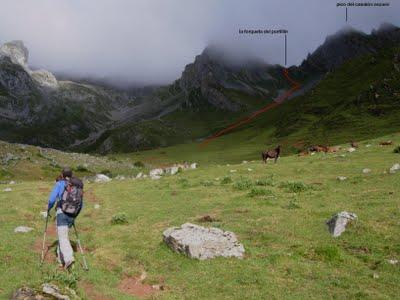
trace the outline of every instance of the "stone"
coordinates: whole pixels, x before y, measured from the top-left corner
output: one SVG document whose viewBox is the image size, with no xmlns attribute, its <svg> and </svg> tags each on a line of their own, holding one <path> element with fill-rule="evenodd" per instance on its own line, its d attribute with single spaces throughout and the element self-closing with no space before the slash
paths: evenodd
<svg viewBox="0 0 400 300">
<path fill-rule="evenodd" d="M 387 260 L 389 264 L 394 265 L 398 264 L 400 262 L 396 259 L 390 259 L 388 260 Z"/>
<path fill-rule="evenodd" d="M 234 173 L 238 171 L 236 170 L 230 170 L 230 173 Z"/>
<path fill-rule="evenodd" d="M 400 164 L 398 163 L 394 164 L 390 169 L 389 172 L 393 174 L 394 173 L 395 173 L 400 170 Z"/>
<path fill-rule="evenodd" d="M 241 162 L 243 163 L 241 164 L 247 164 L 249 162 L 245 160 Z"/>
<path fill-rule="evenodd" d="M 347 151 L 351 153 L 352 152 L 356 151 L 356 148 L 352 147 L 348 148 Z"/>
<path fill-rule="evenodd" d="M 66 295 L 62 295 L 60 290 L 56 285 L 47 283 L 44 283 L 42 286 L 42 292 L 48 295 L 50 295 L 57 299 L 58 300 L 70 300 L 70 297 Z"/>
<path fill-rule="evenodd" d="M 45 220 L 47 218 L 48 214 L 48 212 L 47 211 L 44 211 L 40 212 L 40 214 Z"/>
<path fill-rule="evenodd" d="M 190 165 L 190 169 L 197 169 L 197 165 L 199 165 L 197 163 L 193 163 Z"/>
<path fill-rule="evenodd" d="M 6 192 L 10 192 L 13 190 L 9 187 L 6 188 L 2 191 Z"/>
<path fill-rule="evenodd" d="M 94 181 L 98 183 L 101 183 L 110 182 L 112 179 L 107 176 L 103 174 L 96 174 Z"/>
<path fill-rule="evenodd" d="M 137 179 L 141 178 L 142 176 L 143 178 L 143 173 L 141 172 L 139 172 L 136 176 Z"/>
<path fill-rule="evenodd" d="M 348 224 L 352 221 L 357 219 L 357 215 L 355 213 L 351 213 L 344 211 L 334 215 L 331 219 L 329 219 L 326 223 L 328 226 L 330 234 L 331 233 L 333 237 L 338 237 L 345 231 L 347 224 Z"/>
<path fill-rule="evenodd" d="M 121 175 L 117 175 L 115 179 L 122 181 L 126 179 L 125 176 Z"/>
<path fill-rule="evenodd" d="M 33 228 L 25 226 L 19 226 L 15 228 L 14 231 L 16 233 L 25 233 L 29 232 L 33 230 Z"/>
<path fill-rule="evenodd" d="M 163 174 L 164 173 L 163 169 L 159 168 L 155 169 L 154 169 L 149 172 L 149 175 L 150 177 L 155 176 L 159 176 Z"/>
<path fill-rule="evenodd" d="M 161 176 L 157 175 L 150 175 L 150 178 L 153 180 L 157 180 L 161 179 Z"/>
<path fill-rule="evenodd" d="M 367 174 L 371 172 L 371 169 L 365 168 L 361 171 L 365 174 Z"/>
<path fill-rule="evenodd" d="M 94 209 L 99 209 L 100 207 L 100 205 L 99 204 L 95 204 L 94 207 Z"/>
<path fill-rule="evenodd" d="M 372 146 L 371 144 L 367 144 L 367 145 L 364 146 L 368 148 Z"/>
<path fill-rule="evenodd" d="M 337 180 L 342 181 L 346 180 L 348 178 L 344 176 L 339 176 L 338 175 Z"/>
<path fill-rule="evenodd" d="M 250 172 L 254 170 L 250 168 L 246 169 Z"/>
<path fill-rule="evenodd" d="M 163 232 L 163 240 L 170 248 L 176 252 L 184 254 L 191 258 L 195 258 L 201 260 L 210 259 L 221 256 L 224 257 L 230 257 L 243 258 L 245 250 L 242 244 L 238 242 L 236 235 L 232 232 L 222 230 L 218 228 L 207 228 L 190 223 L 186 223 L 179 227 L 175 227 L 169 228 Z"/>
<path fill-rule="evenodd" d="M 43 300 L 48 299 L 50 298 L 46 298 L 39 294 L 33 289 L 28 287 L 21 287 L 14 292 L 10 299 L 13 300 Z"/>
<path fill-rule="evenodd" d="M 175 166 L 174 166 L 170 168 L 170 174 L 173 175 L 177 174 L 179 171 L 179 167 Z"/>
<path fill-rule="evenodd" d="M 55 76 L 50 72 L 42 69 L 43 70 L 37 70 L 32 72 L 31 75 L 34 80 L 41 86 L 49 88 L 57 88 L 58 86 L 58 82 Z"/>
<path fill-rule="evenodd" d="M 9 184 L 12 185 L 16 184 L 16 182 L 14 181 L 10 181 Z"/>
</svg>

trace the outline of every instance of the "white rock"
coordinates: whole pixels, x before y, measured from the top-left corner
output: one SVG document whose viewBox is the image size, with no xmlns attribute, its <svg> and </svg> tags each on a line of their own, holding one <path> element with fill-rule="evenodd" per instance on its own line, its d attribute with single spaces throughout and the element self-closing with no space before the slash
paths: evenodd
<svg viewBox="0 0 400 300">
<path fill-rule="evenodd" d="M 40 215 L 45 219 L 46 219 L 48 215 L 47 211 L 43 211 L 39 213 L 41 214 Z"/>
<path fill-rule="evenodd" d="M 379 274 L 375 273 L 373 273 L 373 278 L 375 279 L 379 279 Z"/>
<path fill-rule="evenodd" d="M 57 88 L 58 86 L 58 82 L 55 76 L 50 72 L 42 69 L 43 70 L 36 70 L 31 73 L 32 78 L 40 85 L 45 87 L 52 88 Z"/>
<path fill-rule="evenodd" d="M 150 178 L 153 180 L 157 180 L 161 179 L 161 176 L 157 175 L 150 175 Z"/>
<path fill-rule="evenodd" d="M 352 152 L 356 151 L 356 148 L 352 147 L 348 148 L 347 151 L 351 153 Z"/>
<path fill-rule="evenodd" d="M 100 209 L 100 205 L 98 204 L 94 204 L 94 209 Z"/>
<path fill-rule="evenodd" d="M 246 169 L 250 172 L 254 170 L 250 168 Z"/>
<path fill-rule="evenodd" d="M 10 192 L 13 190 L 9 187 L 6 188 L 2 191 L 6 192 Z"/>
<path fill-rule="evenodd" d="M 400 170 L 400 164 L 398 163 L 394 164 L 390 169 L 389 172 L 391 173 L 395 173 Z"/>
<path fill-rule="evenodd" d="M 249 162 L 245 160 L 241 162 L 243 163 L 241 164 L 247 164 Z"/>
<path fill-rule="evenodd" d="M 338 175 L 337 180 L 342 181 L 346 180 L 348 178 L 344 176 L 339 176 Z"/>
<path fill-rule="evenodd" d="M 116 178 L 118 180 L 122 181 L 126 179 L 125 176 L 121 175 L 117 175 Z"/>
<path fill-rule="evenodd" d="M 190 169 L 197 169 L 197 165 L 199 165 L 197 163 L 193 163 L 190 165 Z"/>
<path fill-rule="evenodd" d="M 112 179 L 107 176 L 103 174 L 96 174 L 95 179 L 94 181 L 98 183 L 101 183 L 110 182 Z"/>
<path fill-rule="evenodd" d="M 344 211 L 334 215 L 331 219 L 329 219 L 326 223 L 328 226 L 329 231 L 332 235 L 333 237 L 337 237 L 341 235 L 345 230 L 348 223 L 352 221 L 357 219 L 357 215 L 355 214 Z"/>
<path fill-rule="evenodd" d="M 388 260 L 387 260 L 389 264 L 394 265 L 398 264 L 400 262 L 396 259 L 390 259 Z"/>
<path fill-rule="evenodd" d="M 10 181 L 9 184 L 12 185 L 16 184 L 16 182 L 14 181 Z"/>
<path fill-rule="evenodd" d="M 56 286 L 52 284 L 46 283 L 45 282 L 42 286 L 42 292 L 49 295 L 53 296 L 55 299 L 60 300 L 70 300 L 70 297 L 66 295 L 62 295 L 60 289 Z"/>
<path fill-rule="evenodd" d="M 230 170 L 230 173 L 234 173 L 238 171 L 236 170 Z"/>
<path fill-rule="evenodd" d="M 367 174 L 371 172 L 371 169 L 365 168 L 361 171 L 365 174 Z"/>
<path fill-rule="evenodd" d="M 238 242 L 236 235 L 232 232 L 226 231 L 216 228 L 207 228 L 189 223 L 185 223 L 180 227 L 173 227 L 168 229 L 163 232 L 163 239 L 170 248 L 179 253 L 182 253 L 192 258 L 196 258 L 202 260 L 209 259 L 220 256 L 225 257 L 233 257 L 242 258 L 244 254 L 245 250 L 242 244 Z"/>
<path fill-rule="evenodd" d="M 159 168 L 155 169 L 154 169 L 149 172 L 149 175 L 150 177 L 155 176 L 159 176 L 163 174 L 164 173 L 163 169 Z"/>
<path fill-rule="evenodd" d="M 19 226 L 15 228 L 14 231 L 16 233 L 25 233 L 29 232 L 33 230 L 33 228 L 25 226 Z"/>
<path fill-rule="evenodd" d="M 175 166 L 174 166 L 170 168 L 170 174 L 173 175 L 177 174 L 179 171 L 179 167 Z"/>
<path fill-rule="evenodd" d="M 367 145 L 364 146 L 368 148 L 371 147 L 371 144 L 367 144 Z"/>
<path fill-rule="evenodd" d="M 311 152 L 310 155 L 315 155 L 317 153 L 315 152 Z"/>
<path fill-rule="evenodd" d="M 137 179 L 141 178 L 142 176 L 143 178 L 143 173 L 141 172 L 139 172 L 136 176 Z"/>
</svg>

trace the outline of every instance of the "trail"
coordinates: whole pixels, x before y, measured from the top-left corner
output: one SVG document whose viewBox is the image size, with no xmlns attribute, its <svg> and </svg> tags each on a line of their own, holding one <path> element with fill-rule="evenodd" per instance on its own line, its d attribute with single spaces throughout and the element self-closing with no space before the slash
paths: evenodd
<svg viewBox="0 0 400 300">
<path fill-rule="evenodd" d="M 271 103 L 240 120 L 232 124 L 208 138 L 201 142 L 200 147 L 203 147 L 207 145 L 212 141 L 221 136 L 235 129 L 240 126 L 250 122 L 252 120 L 258 116 L 272 109 L 281 104 L 295 92 L 301 88 L 301 84 L 300 84 L 291 78 L 288 73 L 288 69 L 285 68 L 283 71 L 284 76 L 286 79 L 292 86 L 289 90 L 277 98 Z"/>
</svg>

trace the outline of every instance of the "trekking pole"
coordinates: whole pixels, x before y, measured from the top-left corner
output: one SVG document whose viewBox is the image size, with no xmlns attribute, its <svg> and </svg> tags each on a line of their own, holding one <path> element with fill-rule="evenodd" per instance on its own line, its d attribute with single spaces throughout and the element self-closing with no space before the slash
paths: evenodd
<svg viewBox="0 0 400 300">
<path fill-rule="evenodd" d="M 73 223 L 74 230 L 77 240 L 78 246 L 82 256 L 84 265 L 84 269 L 87 271 L 90 269 L 88 268 L 86 260 L 83 249 L 81 245 L 77 230 L 76 229 L 75 223 Z"/>
<path fill-rule="evenodd" d="M 48 224 L 49 216 L 50 215 L 49 210 L 47 212 L 45 225 L 44 232 L 42 247 L 41 257 L 41 261 L 40 264 L 43 264 L 45 254 L 45 250 L 46 236 Z"/>
</svg>

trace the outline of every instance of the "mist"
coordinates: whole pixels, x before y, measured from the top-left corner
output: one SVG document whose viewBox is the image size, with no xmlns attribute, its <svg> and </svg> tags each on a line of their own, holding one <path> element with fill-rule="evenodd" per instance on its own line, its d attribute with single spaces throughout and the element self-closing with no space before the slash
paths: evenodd
<svg viewBox="0 0 400 300">
<path fill-rule="evenodd" d="M 345 9 L 336 7 L 337 1 L 329 0 L 201 0 L 144 0 L 140 1 L 126 0 L 87 0 L 83 1 L 61 0 L 2 0 L 0 15 L 0 44 L 12 40 L 23 40 L 30 52 L 29 63 L 33 68 L 43 68 L 64 76 L 109 79 L 115 83 L 142 85 L 167 84 L 180 77 L 185 65 L 189 63 L 209 45 L 217 45 L 226 52 L 226 57 L 237 62 L 255 59 L 271 64 L 284 64 L 283 35 L 253 34 L 239 34 L 239 29 L 288 29 L 288 65 L 300 64 L 307 54 L 317 48 L 325 39 L 327 35 L 332 34 L 347 25 L 368 33 L 385 21 L 400 27 L 400 1 L 384 1 L 390 3 L 390 7 L 374 8 L 370 7 L 356 8 L 349 8 L 349 22 L 345 22 Z"/>
</svg>

